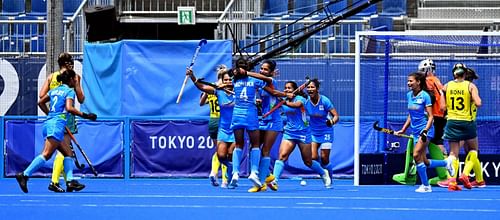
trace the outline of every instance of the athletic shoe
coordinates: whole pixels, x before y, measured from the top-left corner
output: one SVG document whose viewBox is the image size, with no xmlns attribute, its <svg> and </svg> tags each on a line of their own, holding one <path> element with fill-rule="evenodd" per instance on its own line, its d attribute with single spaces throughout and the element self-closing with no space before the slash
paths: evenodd
<svg viewBox="0 0 500 220">
<path fill-rule="evenodd" d="M 217 187 L 219 186 L 219 184 L 217 180 L 217 177 L 212 175 L 210 175 L 209 178 L 210 182 L 212 186 Z"/>
<path fill-rule="evenodd" d="M 468 189 L 472 189 L 472 186 L 469 180 L 469 177 L 464 175 L 462 175 L 459 177 L 459 181 L 463 183 L 464 187 Z"/>
<path fill-rule="evenodd" d="M 265 180 L 265 183 L 266 185 L 274 181 L 275 180 L 275 176 L 272 174 L 271 174 L 267 176 Z"/>
<path fill-rule="evenodd" d="M 254 186 L 249 189 L 248 192 L 252 193 L 259 192 L 263 192 L 267 190 L 267 186 L 266 185 L 262 185 L 261 187 Z"/>
<path fill-rule="evenodd" d="M 435 185 L 433 186 L 439 185 L 439 182 L 442 181 L 446 181 L 447 179 L 448 178 L 441 179 L 441 178 L 437 176 L 438 177 L 435 177 L 428 180 L 430 181 L 428 181 L 430 185 Z"/>
<path fill-rule="evenodd" d="M 228 188 L 228 182 L 227 181 L 223 181 L 220 186 L 222 188 Z"/>
<path fill-rule="evenodd" d="M 80 183 L 76 180 L 71 180 L 71 181 L 66 183 L 67 188 L 66 189 L 67 192 L 80 191 L 85 188 L 85 185 Z"/>
<path fill-rule="evenodd" d="M 456 182 L 456 179 L 451 177 L 446 180 L 440 181 L 437 184 L 438 186 L 446 188 L 449 186 L 450 182 Z"/>
<path fill-rule="evenodd" d="M 16 179 L 21 189 L 24 193 L 28 193 L 27 181 L 29 180 L 29 177 L 25 176 L 22 172 L 16 174 Z"/>
<path fill-rule="evenodd" d="M 276 191 L 278 190 L 278 186 L 277 181 L 273 180 L 273 181 L 267 184 L 267 185 L 271 190 Z"/>
<path fill-rule="evenodd" d="M 456 181 L 450 181 L 448 187 L 448 191 L 461 191 L 462 189 L 461 187 L 457 185 Z"/>
<path fill-rule="evenodd" d="M 329 189 L 330 188 L 332 187 L 332 183 L 331 179 L 329 175 L 329 172 L 325 169 L 324 168 L 325 173 L 322 175 L 321 176 L 323 182 L 325 187 Z"/>
<path fill-rule="evenodd" d="M 59 185 L 59 183 L 50 182 L 49 187 L 48 185 L 48 190 L 59 193 L 62 193 L 66 191 Z"/>
<path fill-rule="evenodd" d="M 422 193 L 428 193 L 432 192 L 431 186 L 420 185 L 420 187 L 415 190 L 415 192 Z"/>
<path fill-rule="evenodd" d="M 447 165 L 446 163 L 446 168 L 448 171 L 450 176 L 453 176 L 455 172 L 455 170 L 452 164 L 452 160 L 451 157 L 449 157 L 446 159 Z"/>
<path fill-rule="evenodd" d="M 254 186 L 261 188 L 259 187 L 262 187 L 262 183 L 261 183 L 257 174 L 253 172 L 249 175 L 248 179 L 254 184 Z"/>
<path fill-rule="evenodd" d="M 486 187 L 485 181 L 483 181 L 477 182 L 475 179 L 472 183 L 471 181 L 471 186 L 474 188 L 482 188 Z"/>
<path fill-rule="evenodd" d="M 237 187 L 238 185 L 239 175 L 236 173 L 235 172 L 232 176 L 231 180 L 228 186 L 228 189 L 233 189 Z"/>
</svg>

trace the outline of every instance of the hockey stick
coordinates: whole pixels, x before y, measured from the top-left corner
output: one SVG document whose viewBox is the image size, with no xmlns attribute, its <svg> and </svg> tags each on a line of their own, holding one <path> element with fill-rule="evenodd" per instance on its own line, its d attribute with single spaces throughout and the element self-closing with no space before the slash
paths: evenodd
<svg viewBox="0 0 500 220">
<path fill-rule="evenodd" d="M 199 82 L 199 83 L 213 87 L 214 89 L 218 89 L 223 90 L 229 93 L 234 95 L 235 94 L 234 91 L 232 91 L 224 87 L 220 87 L 212 83 L 204 81 L 203 78 L 199 78 L 197 82 Z"/>
<path fill-rule="evenodd" d="M 195 52 L 193 56 L 190 64 L 188 68 L 190 68 L 193 66 L 196 59 L 202 46 L 206 44 L 207 42 L 207 40 L 205 39 L 201 39 L 197 47 L 196 48 Z M 177 98 L 176 103 L 176 104 L 180 103 L 181 98 L 183 93 L 183 91 L 187 83 L 189 76 L 186 75 L 185 79 L 184 80 L 180 91 Z"/>
<path fill-rule="evenodd" d="M 98 174 L 94 167 L 90 161 L 88 157 L 79 144 L 76 139 L 70 131 L 68 127 L 65 127 L 65 128 L 69 135 L 72 140 L 77 147 L 84 158 L 89 166 L 92 172 L 95 176 L 98 176 Z M 76 158 L 76 155 L 75 156 Z"/>
<path fill-rule="evenodd" d="M 69 146 L 74 156 L 74 161 L 75 165 L 78 169 L 82 169 L 85 168 L 85 164 L 81 164 L 78 160 L 76 154 L 76 152 L 75 152 L 73 147 L 71 143 L 70 142 Z"/>
<path fill-rule="evenodd" d="M 264 118 L 270 115 L 271 114 L 283 105 L 286 101 L 286 99 L 284 99 L 282 100 L 266 113 L 261 117 Z M 309 77 L 306 77 L 306 81 L 291 93 L 295 94 L 304 89 L 311 81 Z"/>
<path fill-rule="evenodd" d="M 401 137 L 412 139 L 413 139 L 413 137 L 409 135 L 403 134 L 395 134 L 395 131 L 387 128 L 382 128 L 378 126 L 378 121 L 375 121 L 373 125 L 373 128 L 378 131 L 389 134 L 396 136 Z"/>
</svg>

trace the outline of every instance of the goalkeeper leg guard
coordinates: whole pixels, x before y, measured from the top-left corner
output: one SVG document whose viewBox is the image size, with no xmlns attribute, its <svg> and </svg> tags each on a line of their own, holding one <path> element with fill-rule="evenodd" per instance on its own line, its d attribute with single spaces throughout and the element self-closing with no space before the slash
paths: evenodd
<svg viewBox="0 0 500 220">
<path fill-rule="evenodd" d="M 60 176 L 63 170 L 64 165 L 63 164 L 64 156 L 59 152 L 57 152 L 57 154 L 53 163 L 53 168 L 52 175 L 51 179 L 54 184 L 58 184 Z"/>
<path fill-rule="evenodd" d="M 436 167 L 435 170 L 436 168 L 437 177 L 429 179 L 429 183 L 432 185 L 436 185 L 437 183 L 438 182 L 442 180 L 446 180 L 448 176 L 446 168 L 442 167 Z M 432 159 L 439 160 L 443 160 L 444 158 L 443 153 L 439 147 L 431 142 L 428 147 L 430 156 Z"/>
<path fill-rule="evenodd" d="M 416 181 L 416 171 L 415 166 L 413 162 L 413 150 L 414 146 L 413 141 L 409 138 L 407 145 L 404 173 L 396 174 L 393 176 L 393 180 L 401 184 L 414 185 Z"/>
</svg>

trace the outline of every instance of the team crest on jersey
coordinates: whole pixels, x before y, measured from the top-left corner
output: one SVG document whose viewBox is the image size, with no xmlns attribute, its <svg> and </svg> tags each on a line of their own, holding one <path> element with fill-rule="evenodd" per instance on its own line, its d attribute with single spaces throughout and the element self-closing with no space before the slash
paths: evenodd
<svg viewBox="0 0 500 220">
<path fill-rule="evenodd" d="M 319 105 L 319 109 L 320 111 L 324 111 L 324 106 L 323 105 Z"/>
</svg>

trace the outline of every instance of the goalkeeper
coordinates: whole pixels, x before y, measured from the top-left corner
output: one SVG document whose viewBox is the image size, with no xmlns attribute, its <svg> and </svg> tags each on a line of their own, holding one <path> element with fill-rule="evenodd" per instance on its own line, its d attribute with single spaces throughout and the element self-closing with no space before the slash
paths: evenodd
<svg viewBox="0 0 500 220">
<path fill-rule="evenodd" d="M 428 146 L 430 157 L 437 160 L 443 160 L 447 150 L 444 147 L 442 138 L 446 121 L 444 117 L 444 112 L 441 108 L 439 100 L 443 94 L 442 91 L 443 86 L 439 79 L 435 74 L 436 64 L 430 59 L 425 59 L 420 62 L 418 69 L 419 71 L 425 73 L 427 90 L 433 100 L 432 111 L 434 118 L 433 124 L 435 133 Z M 414 185 L 416 182 L 416 174 L 415 163 L 414 165 L 412 154 L 414 146 L 412 141 L 408 141 L 407 148 L 404 172 L 393 176 L 393 180 L 401 184 Z M 436 185 L 439 181 L 446 180 L 448 176 L 445 167 L 437 167 L 436 170 L 437 176 L 429 179 L 429 184 Z"/>
</svg>

